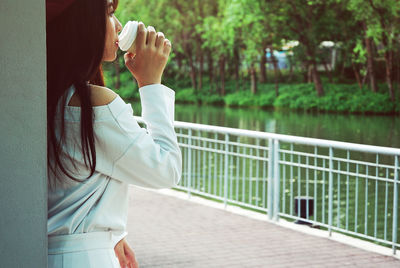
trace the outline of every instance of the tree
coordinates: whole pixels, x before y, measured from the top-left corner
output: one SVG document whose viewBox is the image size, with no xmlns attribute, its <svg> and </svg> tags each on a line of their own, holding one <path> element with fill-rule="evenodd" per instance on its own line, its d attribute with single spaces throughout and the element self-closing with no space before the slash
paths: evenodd
<svg viewBox="0 0 400 268">
<path fill-rule="evenodd" d="M 400 32 L 399 24 L 400 10 L 400 2 L 397 0 L 347 0 L 347 8 L 352 11 L 358 20 L 362 21 L 366 36 L 366 46 L 368 53 L 368 71 L 371 77 L 373 71 L 372 66 L 371 47 L 373 42 L 381 47 L 377 52 L 384 56 L 386 69 L 386 82 L 388 86 L 389 94 L 392 101 L 395 101 L 395 98 L 393 84 L 393 56 L 395 52 L 396 38 Z M 373 85 L 373 91 L 377 91 L 376 87 Z"/>
<path fill-rule="evenodd" d="M 323 86 L 317 68 L 317 51 L 322 41 L 331 40 L 329 41 L 334 41 L 339 33 L 339 29 L 336 28 L 336 24 L 338 18 L 337 14 L 341 14 L 343 11 L 340 4 L 333 0 L 316 0 L 312 1 L 296 0 L 284 0 L 280 1 L 276 1 L 276 12 L 285 18 L 285 27 L 284 31 L 287 40 L 298 40 L 304 51 L 306 65 L 310 67 L 313 80 L 318 96 L 324 95 Z"/>
<path fill-rule="evenodd" d="M 240 43 L 239 48 L 241 48 L 241 53 L 244 57 L 244 62 L 249 68 L 248 70 L 250 75 L 251 85 L 251 91 L 254 95 L 257 91 L 257 83 L 256 66 L 257 62 L 261 64 L 261 68 L 260 68 L 262 80 L 265 81 L 265 55 L 265 49 L 274 41 L 273 37 L 274 33 L 271 30 L 271 22 L 274 21 L 267 2 L 262 0 L 233 0 L 226 6 L 224 19 L 228 22 L 226 24 L 233 28 L 235 36 L 235 43 Z"/>
<path fill-rule="evenodd" d="M 225 73 L 226 61 L 233 52 L 235 37 L 235 33 L 233 25 L 229 24 L 225 18 L 224 13 L 226 2 L 221 0 L 217 2 L 218 6 L 214 11 L 215 13 L 208 16 L 204 18 L 202 23 L 196 27 L 197 32 L 198 32 L 203 40 L 201 48 L 211 52 L 209 58 L 211 57 L 217 59 L 219 67 L 220 84 L 219 91 L 219 95 L 225 95 Z M 209 66 L 213 61 L 214 60 L 209 60 Z M 213 66 L 211 65 L 209 68 Z"/>
</svg>

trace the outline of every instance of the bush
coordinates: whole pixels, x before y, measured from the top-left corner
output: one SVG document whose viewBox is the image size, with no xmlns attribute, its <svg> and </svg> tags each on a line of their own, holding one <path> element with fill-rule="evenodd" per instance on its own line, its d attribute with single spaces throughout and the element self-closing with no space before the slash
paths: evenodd
<svg viewBox="0 0 400 268">
<path fill-rule="evenodd" d="M 257 95 L 256 102 L 256 106 L 263 107 L 263 108 L 272 107 L 275 99 L 275 93 L 274 91 L 271 91 L 267 92 L 258 96 Z"/>
<path fill-rule="evenodd" d="M 175 98 L 175 99 L 177 102 L 186 103 L 194 103 L 194 104 L 198 103 L 198 99 L 196 95 L 194 90 L 190 88 L 185 88 L 187 89 L 182 89 L 178 91 L 176 91 Z"/>
<path fill-rule="evenodd" d="M 365 88 L 361 91 L 357 85 L 353 84 L 324 84 L 325 96 L 318 97 L 313 84 L 284 84 L 279 86 L 279 96 L 275 97 L 275 88 L 274 84 L 263 84 L 259 86 L 258 93 L 254 95 L 248 90 L 235 91 L 231 90 L 226 96 L 222 97 L 215 93 L 211 93 L 208 91 L 197 92 L 190 88 L 187 88 L 177 91 L 176 100 L 180 102 L 191 103 L 218 104 L 223 104 L 233 107 L 260 107 L 265 108 L 272 107 L 281 108 L 300 109 L 306 111 L 340 112 L 361 113 L 391 113 L 400 110 L 399 105 L 391 102 L 384 84 L 379 87 L 379 92 L 375 93 Z"/>
<path fill-rule="evenodd" d="M 237 82 L 233 80 L 225 82 L 227 96 L 219 96 L 216 83 L 211 83 L 205 75 L 203 82 L 203 90 L 195 90 L 191 87 L 191 83 L 190 79 L 166 79 L 162 82 L 177 92 L 175 98 L 178 103 L 206 104 L 223 105 L 234 107 L 285 108 L 308 111 L 341 112 L 352 113 L 387 113 L 400 112 L 400 104 L 391 102 L 389 96 L 386 84 L 380 84 L 377 93 L 371 91 L 365 86 L 361 91 L 357 84 L 334 84 L 324 83 L 324 87 L 325 95 L 321 97 L 317 96 L 314 84 L 307 83 L 293 84 L 279 84 L 279 97 L 275 96 L 275 84 L 258 84 L 258 92 L 254 95 L 249 91 L 250 86 L 249 81 L 240 81 L 238 85 L 240 90 L 236 90 Z M 137 85 L 133 83 L 131 75 L 126 72 L 120 74 L 121 87 L 117 92 L 123 99 L 138 99 L 139 95 Z M 107 84 L 114 82 L 110 73 L 105 73 Z"/>
<path fill-rule="evenodd" d="M 241 91 L 229 94 L 228 94 L 224 97 L 224 101 L 227 106 L 231 106 L 235 107 L 235 106 L 239 107 L 243 107 L 256 106 L 256 100 L 257 96 L 252 95 L 251 92 L 247 91 Z"/>
<path fill-rule="evenodd" d="M 136 99 L 136 100 L 140 98 L 137 84 L 132 82 L 128 83 L 121 84 L 124 86 L 121 86 L 119 90 L 116 90 L 116 93 L 120 95 L 122 99 Z"/>
<path fill-rule="evenodd" d="M 360 90 L 357 85 L 329 84 L 324 84 L 325 95 L 321 97 L 318 97 L 313 84 L 299 84 L 297 85 L 285 85 L 280 88 L 280 95 L 274 101 L 273 105 L 276 107 L 282 107 L 294 109 L 302 109 L 306 111 L 314 110 L 330 112 L 342 112 L 365 113 L 390 113 L 396 110 L 396 105 L 390 101 L 389 96 L 383 87 L 380 88 L 379 92 L 375 93 L 367 89 Z"/>
<path fill-rule="evenodd" d="M 202 104 L 224 104 L 224 98 L 216 94 L 212 94 L 214 95 L 199 95 L 200 99 Z"/>
</svg>

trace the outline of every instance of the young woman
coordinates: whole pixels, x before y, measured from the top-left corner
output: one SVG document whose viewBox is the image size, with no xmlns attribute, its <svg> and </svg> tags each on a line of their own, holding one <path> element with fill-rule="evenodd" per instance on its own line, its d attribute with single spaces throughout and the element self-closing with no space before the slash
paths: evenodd
<svg viewBox="0 0 400 268">
<path fill-rule="evenodd" d="M 114 14 L 118 0 L 46 0 L 47 40 L 47 83 L 48 143 L 48 267 L 137 267 L 133 252 L 125 241 L 128 203 L 128 186 L 132 184 L 144 187 L 159 188 L 170 187 L 177 184 L 181 175 L 181 155 L 173 125 L 174 117 L 174 92 L 161 84 L 161 78 L 172 46 L 162 33 L 157 33 L 153 27 L 144 28 L 143 22 L 139 24 L 136 56 L 128 53 L 123 56 L 126 66 L 138 83 L 142 106 L 142 114 L 147 126 L 147 130 L 140 127 L 134 118 L 131 106 L 127 104 L 114 92 L 104 87 L 101 69 L 101 62 L 115 60 L 118 47 L 118 33 L 122 27 Z"/>
</svg>

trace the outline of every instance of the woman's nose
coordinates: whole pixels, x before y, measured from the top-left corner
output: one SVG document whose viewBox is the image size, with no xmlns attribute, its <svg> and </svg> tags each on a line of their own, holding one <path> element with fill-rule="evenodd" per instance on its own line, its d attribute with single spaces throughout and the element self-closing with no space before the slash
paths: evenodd
<svg viewBox="0 0 400 268">
<path fill-rule="evenodd" d="M 117 33 L 121 32 L 122 28 L 122 25 L 119 20 L 115 17 L 116 23 L 116 29 Z"/>
</svg>

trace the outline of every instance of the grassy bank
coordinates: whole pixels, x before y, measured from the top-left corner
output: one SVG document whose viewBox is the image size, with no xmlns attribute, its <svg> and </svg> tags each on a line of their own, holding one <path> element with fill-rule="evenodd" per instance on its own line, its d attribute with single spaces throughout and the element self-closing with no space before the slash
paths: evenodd
<svg viewBox="0 0 400 268">
<path fill-rule="evenodd" d="M 275 88 L 273 84 L 263 84 L 259 86 L 257 94 L 253 95 L 249 90 L 228 92 L 225 96 L 220 96 L 215 93 L 204 91 L 196 91 L 191 88 L 176 89 L 176 101 L 182 103 L 213 104 L 224 105 L 234 107 L 282 108 L 294 109 L 308 111 L 338 112 L 351 113 L 366 113 L 389 114 L 399 112 L 400 104 L 391 102 L 385 85 L 382 85 L 376 94 L 365 88 L 361 91 L 357 85 L 335 84 L 324 84 L 325 95 L 322 97 L 318 97 L 314 88 L 313 84 L 284 84 L 279 86 L 279 96 L 275 97 Z"/>
<path fill-rule="evenodd" d="M 275 96 L 275 84 L 258 84 L 258 92 L 254 95 L 249 91 L 250 85 L 248 82 L 241 82 L 236 90 L 236 85 L 235 81 L 226 81 L 226 96 L 220 96 L 217 92 L 215 85 L 209 84 L 208 81 L 204 81 L 202 90 L 194 90 L 190 84 L 190 80 L 186 79 L 167 79 L 162 82 L 176 91 L 176 103 L 183 103 L 217 105 L 221 105 L 233 107 L 246 107 L 282 109 L 292 109 L 308 111 L 354 113 L 394 114 L 400 112 L 400 102 L 391 103 L 386 84 L 380 84 L 378 93 L 372 92 L 366 85 L 361 91 L 357 84 L 331 84 L 324 81 L 325 96 L 318 98 L 313 84 L 304 83 L 288 84 L 279 84 L 279 96 Z M 132 79 L 130 75 L 123 73 L 121 75 L 121 85 L 120 89 L 115 91 L 123 98 L 128 99 L 139 99 L 139 94 L 136 83 L 132 83 Z"/>
</svg>

